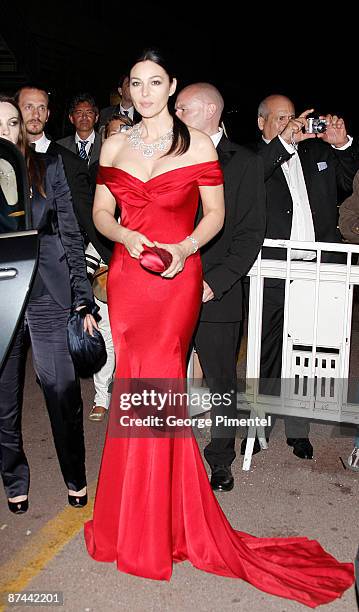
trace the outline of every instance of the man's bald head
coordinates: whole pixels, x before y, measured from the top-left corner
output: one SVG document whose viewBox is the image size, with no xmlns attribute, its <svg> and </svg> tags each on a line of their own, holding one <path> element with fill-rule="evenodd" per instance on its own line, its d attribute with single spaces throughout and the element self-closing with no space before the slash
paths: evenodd
<svg viewBox="0 0 359 612">
<path fill-rule="evenodd" d="M 290 120 L 290 119 L 295 117 L 295 111 L 293 102 L 288 97 L 277 94 L 272 94 L 260 102 L 258 109 L 258 126 L 266 140 L 271 140 L 283 131 Z"/>
<path fill-rule="evenodd" d="M 176 114 L 186 125 L 200 130 L 211 136 L 217 132 L 224 106 L 224 102 L 222 96 L 216 87 L 208 83 L 196 83 L 186 87 L 178 94 L 176 102 Z"/>
</svg>

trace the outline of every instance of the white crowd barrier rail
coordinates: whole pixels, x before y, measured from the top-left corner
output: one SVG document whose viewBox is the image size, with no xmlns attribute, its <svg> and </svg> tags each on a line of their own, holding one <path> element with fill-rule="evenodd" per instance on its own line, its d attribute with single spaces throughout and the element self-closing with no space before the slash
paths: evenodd
<svg viewBox="0 0 359 612">
<path fill-rule="evenodd" d="M 253 424 L 256 416 L 263 418 L 267 414 L 274 414 L 349 423 L 359 424 L 359 404 L 348 403 L 348 385 L 353 296 L 354 285 L 359 285 L 359 266 L 352 264 L 352 254 L 359 254 L 359 245 L 265 239 L 264 247 L 286 249 L 286 260 L 263 259 L 260 253 L 250 272 L 250 289 L 247 344 L 246 393 L 238 393 L 238 409 L 249 411 Z M 260 395 L 259 388 L 263 293 L 265 279 L 282 279 L 284 283 L 284 313 L 281 396 Z M 262 448 L 267 448 L 263 427 L 251 424 L 248 430 L 248 436 L 243 465 L 244 470 L 250 469 L 255 436 L 257 435 Z M 293 249 L 315 251 L 316 255 L 314 262 L 291 259 Z M 322 262 L 322 252 L 346 254 L 346 263 L 340 264 Z M 193 354 L 188 369 L 190 391 L 203 392 L 209 390 L 190 387 L 193 376 Z"/>
</svg>

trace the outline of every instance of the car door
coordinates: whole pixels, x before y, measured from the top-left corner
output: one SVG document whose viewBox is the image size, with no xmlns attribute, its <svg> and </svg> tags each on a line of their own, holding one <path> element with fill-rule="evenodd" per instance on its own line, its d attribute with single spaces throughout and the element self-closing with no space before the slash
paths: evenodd
<svg viewBox="0 0 359 612">
<path fill-rule="evenodd" d="M 18 323 L 24 310 L 31 285 L 35 273 L 38 253 L 38 240 L 37 231 L 32 229 L 30 198 L 26 167 L 24 157 L 15 145 L 0 137 L 0 372 Z"/>
</svg>

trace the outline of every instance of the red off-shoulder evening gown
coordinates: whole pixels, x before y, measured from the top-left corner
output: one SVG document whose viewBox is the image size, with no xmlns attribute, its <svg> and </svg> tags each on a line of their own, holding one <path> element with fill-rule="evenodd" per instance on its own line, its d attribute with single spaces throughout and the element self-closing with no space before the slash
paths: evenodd
<svg viewBox="0 0 359 612">
<path fill-rule="evenodd" d="M 305 538 L 259 538 L 232 529 L 212 491 L 195 438 L 191 436 L 170 438 L 148 437 L 114 437 L 107 434 L 97 489 L 93 519 L 85 524 L 86 545 L 91 556 L 98 561 L 115 562 L 120 571 L 152 579 L 170 580 L 173 562 L 188 560 L 198 569 L 228 577 L 242 578 L 265 592 L 298 601 L 312 608 L 335 599 L 354 583 L 353 564 L 339 563 L 316 542 Z M 116 244 L 110 266 L 108 282 L 108 300 L 117 367 L 116 378 L 184 378 L 186 374 L 186 356 L 201 304 L 202 282 L 200 258 L 198 254 L 189 257 L 182 272 L 172 279 L 164 279 L 143 269 L 121 244 Z M 179 242 L 192 233 L 199 195 L 198 186 L 218 185 L 224 182 L 219 162 L 204 162 L 169 171 L 144 182 L 116 167 L 100 167 L 98 182 L 107 186 L 114 196 L 121 210 L 121 222 L 124 226 L 142 233 L 152 240 L 164 243 Z"/>
</svg>

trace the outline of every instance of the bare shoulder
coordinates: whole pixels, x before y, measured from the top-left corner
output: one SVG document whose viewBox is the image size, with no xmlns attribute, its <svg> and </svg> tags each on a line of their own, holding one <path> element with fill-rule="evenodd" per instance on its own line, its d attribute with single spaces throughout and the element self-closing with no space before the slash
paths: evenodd
<svg viewBox="0 0 359 612">
<path fill-rule="evenodd" d="M 110 166 L 117 165 L 113 162 L 117 156 L 122 149 L 126 142 L 126 135 L 123 133 L 119 133 L 113 135 L 106 139 L 101 148 L 100 161 L 100 165 L 106 166 Z"/>
<path fill-rule="evenodd" d="M 218 158 L 217 152 L 211 139 L 208 135 L 194 128 L 189 128 L 191 139 L 191 143 L 190 147 L 192 155 L 199 163 L 207 161 L 217 160 Z"/>
</svg>

